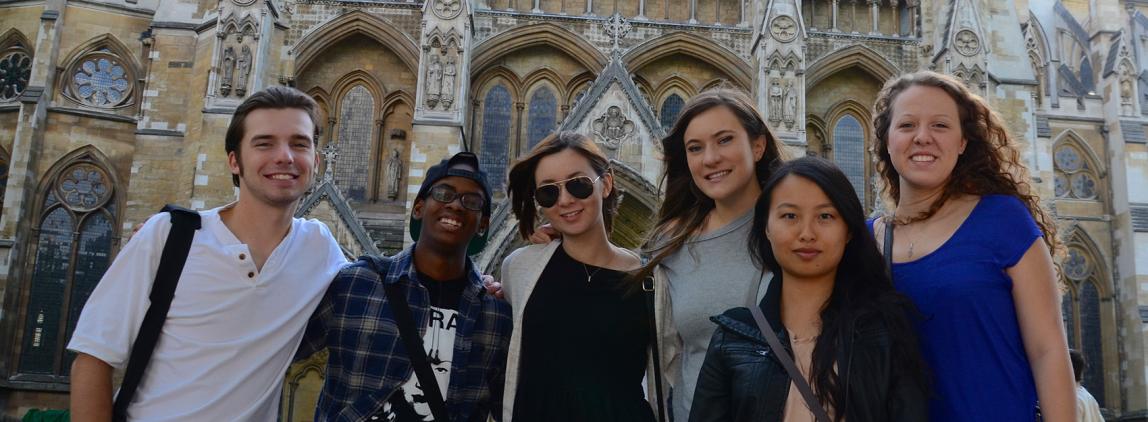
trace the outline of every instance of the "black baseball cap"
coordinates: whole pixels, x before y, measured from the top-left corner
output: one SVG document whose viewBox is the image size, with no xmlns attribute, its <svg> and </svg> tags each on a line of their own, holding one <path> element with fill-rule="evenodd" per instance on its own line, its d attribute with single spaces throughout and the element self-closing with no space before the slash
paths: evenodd
<svg viewBox="0 0 1148 422">
<path fill-rule="evenodd" d="M 480 169 L 478 157 L 473 152 L 459 152 L 448 158 L 442 160 L 427 171 L 426 176 L 417 194 L 416 199 L 425 199 L 431 187 L 440 180 L 447 177 L 460 177 L 472 180 L 482 188 L 484 197 L 483 216 L 487 217 L 491 215 L 492 197 L 486 174 Z M 473 237 L 468 246 L 467 254 L 472 255 L 481 251 L 487 244 L 489 229 Z M 417 242 L 421 233 L 421 219 L 416 219 L 412 216 L 409 226 L 410 237 Z M 473 169 L 459 168 L 459 166 L 467 166 Z"/>
</svg>

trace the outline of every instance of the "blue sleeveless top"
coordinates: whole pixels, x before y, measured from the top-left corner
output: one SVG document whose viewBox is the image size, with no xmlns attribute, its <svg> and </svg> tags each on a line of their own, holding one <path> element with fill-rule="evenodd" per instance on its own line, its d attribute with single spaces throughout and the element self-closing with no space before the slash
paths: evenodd
<svg viewBox="0 0 1148 422">
<path fill-rule="evenodd" d="M 1012 281 L 1005 270 L 1017 264 L 1027 250 L 1042 237 L 1042 233 L 1023 203 L 1015 197 L 1002 195 L 987 195 L 982 197 L 971 213 L 951 237 L 937 250 L 910 262 L 893 264 L 894 287 L 912 299 L 924 316 L 917 326 L 922 355 L 930 366 L 934 397 L 930 403 L 930 421 L 935 422 L 995 421 L 1022 422 L 1034 421 L 1037 396 L 1031 368 L 1024 349 L 1012 294 Z"/>
</svg>

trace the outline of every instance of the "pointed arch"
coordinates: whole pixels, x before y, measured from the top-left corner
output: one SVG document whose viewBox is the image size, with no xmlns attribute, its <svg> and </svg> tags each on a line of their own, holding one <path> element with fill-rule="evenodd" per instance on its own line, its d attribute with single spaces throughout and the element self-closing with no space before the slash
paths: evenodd
<svg viewBox="0 0 1148 422">
<path fill-rule="evenodd" d="M 379 169 L 372 165 L 379 152 L 381 102 L 386 92 L 384 87 L 370 74 L 361 70 L 355 70 L 343 76 L 335 83 L 333 108 L 336 118 L 332 139 L 339 148 L 339 155 L 345 159 L 337 161 L 334 170 L 335 183 L 349 200 L 361 202 L 373 200 L 372 175 Z"/>
<path fill-rule="evenodd" d="M 415 41 L 399 30 L 397 26 L 383 19 L 360 10 L 355 10 L 335 18 L 315 28 L 302 37 L 291 50 L 295 55 L 295 73 L 299 74 L 309 66 L 320 54 L 344 39 L 354 35 L 363 35 L 374 40 L 397 55 L 411 73 L 418 73 L 419 52 Z"/>
<path fill-rule="evenodd" d="M 34 50 L 34 46 L 22 32 L 15 28 L 12 28 L 0 35 L 0 53 L 12 47 L 19 46 L 27 51 L 30 56 Z"/>
<path fill-rule="evenodd" d="M 871 75 L 879 81 L 885 81 L 900 73 L 898 68 L 878 53 L 863 45 L 856 44 L 823 56 L 806 67 L 810 70 L 806 77 L 806 86 L 812 87 L 831 75 L 850 67 L 858 67 Z"/>
<path fill-rule="evenodd" d="M 624 55 L 623 59 L 630 69 L 636 71 L 657 60 L 675 54 L 682 54 L 697 58 L 712 64 L 716 68 L 722 70 L 738 85 L 744 89 L 752 85 L 752 69 L 748 63 L 728 48 L 709 39 L 685 32 L 675 32 L 649 40 L 633 48 Z"/>
<path fill-rule="evenodd" d="M 566 95 L 563 100 L 563 104 L 569 109 L 573 109 L 580 94 L 584 95 L 584 92 L 588 92 L 589 88 L 594 81 L 595 77 L 592 73 L 587 71 L 580 74 L 571 79 L 566 83 L 565 88 Z"/>
<path fill-rule="evenodd" d="M 1103 163 L 1088 144 L 1074 131 L 1070 129 L 1059 134 L 1053 142 L 1054 186 L 1054 193 L 1057 198 L 1064 199 L 1077 199 L 1093 201 L 1103 201 L 1104 197 L 1099 193 L 1106 191 L 1107 171 Z"/>
<path fill-rule="evenodd" d="M 22 261 L 24 266 L 17 315 L 21 316 L 18 324 L 23 330 L 14 365 L 15 372 L 49 380 L 56 380 L 68 376 L 71 355 L 64 350 L 85 302 L 110 264 L 119 243 L 120 212 L 124 201 L 123 188 L 110 161 L 95 146 L 87 145 L 65 155 L 52 165 L 36 189 L 32 235 Z"/>
<path fill-rule="evenodd" d="M 1068 311 L 1064 318 L 1070 347 L 1081 350 L 1091 364 L 1086 368 L 1082 382 L 1103 407 L 1120 394 L 1113 372 L 1118 371 L 1119 363 L 1113 352 L 1118 346 L 1111 341 L 1116 335 L 1116 313 L 1112 283 L 1107 264 L 1108 260 L 1090 236 L 1075 223 L 1066 233 L 1068 256 L 1065 261 L 1061 281 L 1069 287 L 1061 302 L 1062 311 Z"/>
<path fill-rule="evenodd" d="M 523 155 L 532 150 L 534 146 L 549 134 L 554 132 L 558 125 L 558 99 L 561 93 L 553 82 L 547 79 L 539 79 L 533 85 L 529 86 L 526 96 L 527 101 L 525 103 L 527 117 L 525 139 L 519 150 L 519 155 Z"/>
<path fill-rule="evenodd" d="M 59 95 L 79 105 L 105 109 L 123 109 L 137 104 L 140 93 L 137 86 L 142 67 L 136 58 L 137 54 L 112 34 L 107 33 L 93 38 L 73 49 L 61 63 L 65 63 L 65 72 L 56 81 Z M 102 79 L 110 82 L 96 83 Z"/>
<path fill-rule="evenodd" d="M 520 102 L 521 96 L 521 92 L 526 88 L 522 78 L 518 74 L 512 70 L 503 66 L 499 65 L 482 72 L 479 77 L 474 79 L 473 86 L 479 89 L 477 92 L 484 92 L 489 89 L 491 84 L 499 80 L 504 81 L 509 89 L 513 99 Z M 476 96 L 476 98 L 481 98 L 481 96 Z"/>
<path fill-rule="evenodd" d="M 474 47 L 471 64 L 472 74 L 481 74 L 499 58 L 518 50 L 530 47 L 544 45 L 562 52 L 572 58 L 589 71 L 596 73 L 604 69 L 608 61 L 606 56 L 583 38 L 555 24 L 549 22 L 533 25 L 519 26 L 493 36 Z"/>
<path fill-rule="evenodd" d="M 389 93 L 383 97 L 380 108 L 384 113 L 401 103 L 413 107 L 415 100 L 413 95 L 406 91 L 402 90 L 397 90 Z"/>
<path fill-rule="evenodd" d="M 683 98 L 687 99 L 696 95 L 700 91 L 692 83 L 678 75 L 674 75 L 661 82 L 652 92 L 654 100 L 660 104 L 667 97 L 677 91 Z"/>
<path fill-rule="evenodd" d="M 867 207 L 873 197 L 870 193 L 872 184 L 871 179 L 872 171 L 870 162 L 867 158 L 872 129 L 865 122 L 871 121 L 871 113 L 868 107 L 850 98 L 832 106 L 826 114 L 829 131 L 825 143 L 831 145 L 831 159 L 838 164 L 853 185 L 862 204 Z"/>
</svg>

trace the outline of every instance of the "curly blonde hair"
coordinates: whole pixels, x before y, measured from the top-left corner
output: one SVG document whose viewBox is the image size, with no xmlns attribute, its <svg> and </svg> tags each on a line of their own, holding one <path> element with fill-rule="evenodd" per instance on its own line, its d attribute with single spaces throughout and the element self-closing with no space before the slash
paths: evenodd
<svg viewBox="0 0 1148 422">
<path fill-rule="evenodd" d="M 893 204 L 898 204 L 900 195 L 900 175 L 892 163 L 888 148 L 888 143 L 894 102 L 901 93 L 913 86 L 935 87 L 944 91 L 955 101 L 959 113 L 961 132 L 967 143 L 964 153 L 958 157 L 956 165 L 945 184 L 942 194 L 926 211 L 897 222 L 903 224 L 926 219 L 933 215 L 952 197 L 963 194 L 976 195 L 1002 194 L 1018 198 L 1027 208 L 1042 232 L 1044 241 L 1051 253 L 1056 256 L 1060 248 L 1055 221 L 1043 208 L 1029 181 L 1029 169 L 1020 161 L 1020 154 L 999 115 L 991 109 L 985 100 L 971 91 L 959 80 L 951 76 L 930 71 L 923 71 L 902 75 L 888 81 L 881 90 L 874 106 L 875 115 L 873 120 L 877 141 L 873 146 L 873 154 L 878 158 L 877 169 L 884 181 L 884 192 Z"/>
</svg>

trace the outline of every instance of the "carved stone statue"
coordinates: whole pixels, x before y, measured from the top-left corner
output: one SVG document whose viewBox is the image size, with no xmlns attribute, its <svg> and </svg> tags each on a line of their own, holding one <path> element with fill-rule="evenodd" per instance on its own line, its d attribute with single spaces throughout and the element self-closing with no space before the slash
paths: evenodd
<svg viewBox="0 0 1148 422">
<path fill-rule="evenodd" d="M 449 57 L 443 69 L 441 93 L 441 100 L 444 109 L 449 110 L 454 100 L 454 96 L 457 71 L 457 67 L 454 57 Z"/>
<path fill-rule="evenodd" d="M 769 90 L 768 117 L 770 121 L 777 121 L 781 120 L 783 112 L 782 113 L 783 92 L 780 83 L 775 79 L 771 81 Z"/>
<path fill-rule="evenodd" d="M 784 121 L 791 123 L 795 121 L 795 118 L 797 106 L 797 94 L 791 81 L 786 82 L 785 94 Z"/>
<path fill-rule="evenodd" d="M 387 199 L 394 200 L 398 200 L 399 191 L 403 173 L 403 166 L 399 150 L 394 148 L 391 153 L 385 164 L 385 194 Z"/>
<path fill-rule="evenodd" d="M 436 107 L 440 99 L 442 79 L 442 67 L 438 55 L 432 55 L 427 71 L 426 94 L 426 104 L 433 109 Z"/>
<path fill-rule="evenodd" d="M 252 62 L 252 54 L 250 49 L 248 46 L 244 45 L 240 56 L 237 63 L 237 68 L 238 72 L 236 84 L 236 92 L 238 96 L 244 96 L 246 91 L 247 84 Z"/>
<path fill-rule="evenodd" d="M 223 96 L 227 96 L 231 91 L 235 66 L 235 56 L 234 47 L 229 46 L 225 49 L 221 63 L 221 69 L 222 75 L 220 87 L 220 92 Z"/>
<path fill-rule="evenodd" d="M 619 147 L 622 143 L 630 138 L 636 132 L 636 127 L 634 123 L 623 115 L 620 107 L 616 106 L 610 106 L 606 113 L 592 122 L 592 129 L 598 141 L 605 144 L 608 148 L 615 149 Z"/>
</svg>

